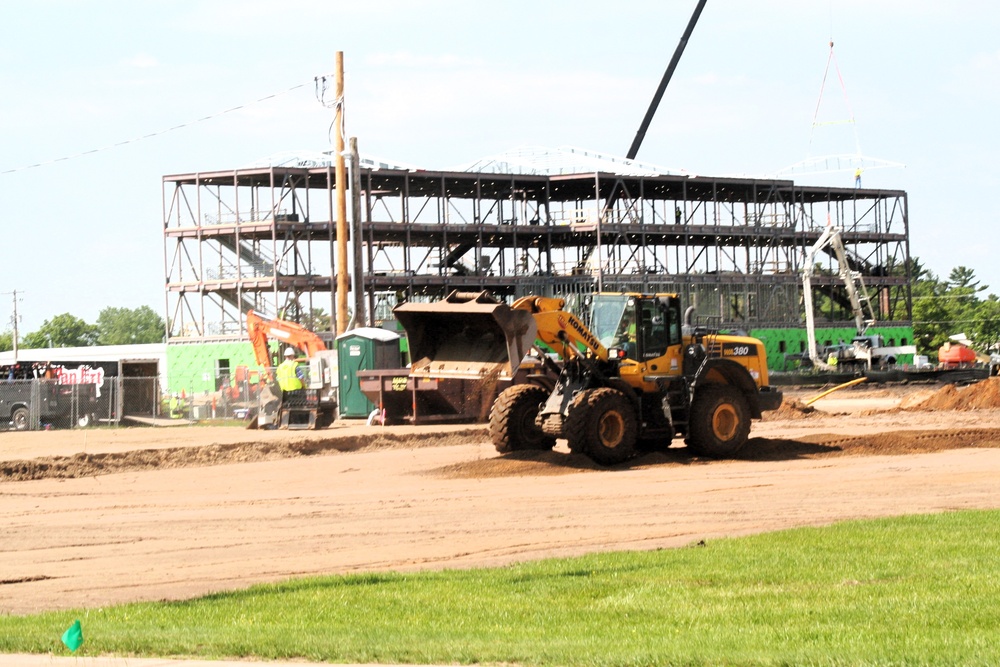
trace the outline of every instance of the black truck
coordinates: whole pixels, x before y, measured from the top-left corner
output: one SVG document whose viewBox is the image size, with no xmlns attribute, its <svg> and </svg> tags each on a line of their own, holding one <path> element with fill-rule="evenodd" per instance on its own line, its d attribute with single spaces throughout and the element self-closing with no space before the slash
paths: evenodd
<svg viewBox="0 0 1000 667">
<path fill-rule="evenodd" d="M 68 381 L 61 367 L 46 363 L 25 362 L 0 366 L 0 428 L 27 430 L 48 425 L 56 427 L 87 426 L 93 423 L 98 409 L 98 384 L 91 382 Z M 79 371 L 73 379 L 79 380 Z"/>
</svg>

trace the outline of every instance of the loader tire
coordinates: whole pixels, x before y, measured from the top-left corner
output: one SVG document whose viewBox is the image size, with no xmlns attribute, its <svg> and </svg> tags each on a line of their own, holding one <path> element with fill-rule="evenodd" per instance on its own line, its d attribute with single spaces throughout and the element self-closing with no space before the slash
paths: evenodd
<svg viewBox="0 0 1000 667">
<path fill-rule="evenodd" d="M 545 433 L 535 422 L 540 407 L 549 395 L 548 391 L 537 385 L 523 384 L 512 386 L 501 392 L 494 402 L 490 412 L 489 427 L 490 438 L 498 452 L 503 453 L 531 450 L 551 450 L 555 444 L 555 438 Z"/>
<path fill-rule="evenodd" d="M 717 458 L 725 458 L 735 455 L 746 443 L 749 435 L 751 422 L 750 411 L 744 396 L 737 388 L 730 385 L 706 385 L 696 390 L 691 409 L 687 445 L 697 454 Z"/>
<path fill-rule="evenodd" d="M 587 406 L 590 394 L 595 390 L 580 390 L 574 397 L 567 410 L 565 415 L 556 415 L 559 419 L 558 423 L 561 429 L 561 437 L 565 438 L 570 451 L 577 454 L 587 455 L 585 434 L 588 426 L 588 413 Z M 546 426 L 550 426 L 547 421 Z"/>
<path fill-rule="evenodd" d="M 571 450 L 585 455 L 600 465 L 614 465 L 630 460 L 637 455 L 636 443 L 638 434 L 638 420 L 631 401 L 622 392 L 611 388 L 604 387 L 581 391 L 574 400 L 568 412 L 564 429 Z"/>
</svg>

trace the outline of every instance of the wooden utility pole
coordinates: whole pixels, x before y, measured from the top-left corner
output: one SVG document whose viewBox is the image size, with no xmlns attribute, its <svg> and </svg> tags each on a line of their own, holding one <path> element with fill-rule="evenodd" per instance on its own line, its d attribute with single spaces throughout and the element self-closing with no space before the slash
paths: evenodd
<svg viewBox="0 0 1000 667">
<path fill-rule="evenodd" d="M 348 230 L 346 212 L 346 171 L 344 153 L 344 83 L 343 52 L 337 51 L 336 56 L 335 81 L 336 108 L 335 121 L 335 182 L 337 194 L 337 218 L 336 225 L 337 247 L 337 282 L 336 287 L 337 309 L 336 318 L 338 335 L 345 332 L 348 324 L 348 294 L 349 290 L 348 255 Z"/>
<path fill-rule="evenodd" d="M 4 294 L 12 294 L 13 298 L 13 313 L 11 318 L 12 330 L 12 345 L 13 359 L 14 363 L 18 363 L 18 340 L 19 336 L 18 325 L 19 320 L 18 309 L 18 291 L 16 290 Z"/>
</svg>

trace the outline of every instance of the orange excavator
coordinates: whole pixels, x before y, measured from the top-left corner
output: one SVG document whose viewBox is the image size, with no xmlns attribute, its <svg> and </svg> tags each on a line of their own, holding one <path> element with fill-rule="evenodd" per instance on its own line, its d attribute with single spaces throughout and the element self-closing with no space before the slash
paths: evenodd
<svg viewBox="0 0 1000 667">
<path fill-rule="evenodd" d="M 337 354 L 335 350 L 328 350 L 320 336 L 297 323 L 280 319 L 267 319 L 250 309 L 246 315 L 248 333 L 256 361 L 267 375 L 268 384 L 261 394 L 257 418 L 251 422 L 251 428 L 315 429 L 328 427 L 335 419 L 337 407 Z M 274 340 L 287 349 L 295 348 L 303 355 L 296 359 L 308 365 L 302 378 L 304 389 L 292 396 L 285 396 L 278 386 L 273 371 L 274 365 L 268 346 Z"/>
<path fill-rule="evenodd" d="M 303 352 L 306 358 L 316 357 L 318 353 L 327 350 L 325 343 L 317 334 L 294 322 L 277 319 L 268 319 L 262 317 L 251 309 L 246 316 L 248 334 L 252 345 L 257 363 L 268 370 L 272 365 L 268 344 L 271 339 L 294 347 Z"/>
</svg>

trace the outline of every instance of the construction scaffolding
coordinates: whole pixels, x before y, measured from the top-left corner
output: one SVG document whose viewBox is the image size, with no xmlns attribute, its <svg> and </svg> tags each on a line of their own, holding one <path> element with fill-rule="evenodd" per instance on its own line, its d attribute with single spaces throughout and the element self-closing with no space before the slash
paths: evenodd
<svg viewBox="0 0 1000 667">
<path fill-rule="evenodd" d="M 272 317 L 280 313 L 298 322 L 316 310 L 332 311 L 334 302 L 333 244 L 336 236 L 331 214 L 332 202 L 317 200 L 320 196 L 331 197 L 335 187 L 332 168 L 307 170 L 295 168 L 266 168 L 241 171 L 202 173 L 164 179 L 164 254 L 166 273 L 166 303 L 170 339 L 207 340 L 246 337 L 244 314 L 252 309 Z M 313 210 L 323 211 L 313 219 Z"/>
<path fill-rule="evenodd" d="M 359 170 L 360 245 L 349 255 L 363 258 L 362 289 L 368 307 L 358 323 L 375 324 L 398 301 L 437 298 L 452 290 L 488 290 L 511 299 L 526 294 L 566 294 L 608 290 L 678 293 L 701 314 L 732 328 L 797 327 L 803 322 L 801 274 L 804 255 L 830 223 L 839 227 L 851 268 L 863 275 L 881 323 L 910 325 L 908 200 L 905 191 L 797 186 L 792 181 L 654 174 L 622 175 L 611 173 L 536 174 L 408 170 L 368 167 Z M 299 322 L 320 308 L 335 320 L 335 180 L 332 166 L 315 167 L 276 167 L 164 177 L 164 246 L 167 314 L 171 341 L 245 337 L 244 313 L 249 309 Z M 812 275 L 822 322 L 851 322 L 852 314 L 833 256 Z"/>
</svg>

